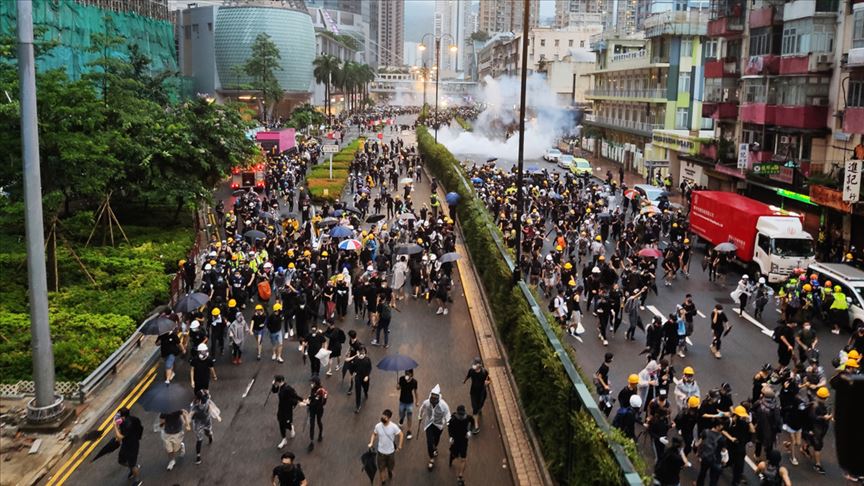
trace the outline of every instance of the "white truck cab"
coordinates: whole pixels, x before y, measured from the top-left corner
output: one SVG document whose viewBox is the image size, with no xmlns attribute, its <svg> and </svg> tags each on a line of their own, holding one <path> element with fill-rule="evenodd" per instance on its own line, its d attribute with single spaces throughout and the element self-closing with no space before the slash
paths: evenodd
<svg viewBox="0 0 864 486">
<path fill-rule="evenodd" d="M 776 283 L 787 279 L 795 268 L 806 268 L 815 261 L 815 255 L 812 236 L 803 229 L 800 218 L 794 217 L 785 217 L 763 216 L 758 219 L 756 227 L 757 233 L 753 256 L 753 261 L 759 268 L 760 272 L 766 276 L 769 282 Z"/>
</svg>

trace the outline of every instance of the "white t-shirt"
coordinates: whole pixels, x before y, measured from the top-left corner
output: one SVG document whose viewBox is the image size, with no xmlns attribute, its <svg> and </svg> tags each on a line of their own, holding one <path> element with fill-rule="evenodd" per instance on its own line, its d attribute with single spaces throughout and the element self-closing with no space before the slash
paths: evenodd
<svg viewBox="0 0 864 486">
<path fill-rule="evenodd" d="M 382 454 L 393 454 L 395 451 L 395 439 L 401 432 L 400 427 L 391 421 L 386 426 L 379 421 L 375 426 L 374 431 L 377 435 L 378 439 L 377 447 L 377 451 Z"/>
</svg>

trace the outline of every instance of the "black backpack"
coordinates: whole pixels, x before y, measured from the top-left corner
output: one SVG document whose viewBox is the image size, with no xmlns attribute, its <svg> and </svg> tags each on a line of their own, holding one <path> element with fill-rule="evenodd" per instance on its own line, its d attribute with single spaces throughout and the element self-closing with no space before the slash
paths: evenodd
<svg viewBox="0 0 864 486">
<path fill-rule="evenodd" d="M 713 433 L 706 431 L 705 437 L 702 441 L 699 448 L 699 456 L 701 460 L 711 464 L 720 464 L 720 440 L 722 436 L 718 433 Z"/>
</svg>

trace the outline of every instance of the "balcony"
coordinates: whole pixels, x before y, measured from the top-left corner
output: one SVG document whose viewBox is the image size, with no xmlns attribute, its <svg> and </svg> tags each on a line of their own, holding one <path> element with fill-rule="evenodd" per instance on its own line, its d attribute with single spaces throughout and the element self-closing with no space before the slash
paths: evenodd
<svg viewBox="0 0 864 486">
<path fill-rule="evenodd" d="M 784 22 L 818 16 L 831 16 L 837 14 L 839 7 L 839 0 L 794 0 L 785 4 L 782 17 Z"/>
<path fill-rule="evenodd" d="M 749 104 L 741 104 L 739 116 L 741 121 L 747 123 L 752 123 L 762 125 L 773 125 L 775 121 L 776 111 L 776 105 L 769 105 L 765 103 L 747 103 Z"/>
<path fill-rule="evenodd" d="M 627 99 L 637 101 L 652 101 L 664 104 L 667 100 L 667 94 L 665 89 L 646 89 L 638 90 L 616 89 L 590 89 L 585 92 L 585 98 L 597 98 L 602 99 L 606 98 L 621 99 Z"/>
<path fill-rule="evenodd" d="M 845 57 L 845 62 L 844 67 L 849 68 L 857 68 L 864 67 L 864 45 L 859 47 L 854 47 L 850 49 Z"/>
<path fill-rule="evenodd" d="M 699 36 L 705 36 L 707 33 L 707 25 L 709 21 L 709 12 L 706 10 L 688 10 L 686 11 L 670 11 L 652 14 L 647 17 L 643 24 L 646 38 L 656 37 L 664 35 Z"/>
<path fill-rule="evenodd" d="M 864 134 L 864 107 L 851 107 L 847 106 L 844 111 L 843 122 L 843 132 L 852 133 Z"/>
<path fill-rule="evenodd" d="M 779 70 L 779 74 L 783 75 L 792 74 L 803 74 L 823 72 L 831 70 L 833 65 L 833 55 L 829 53 L 812 53 L 812 54 L 788 56 L 782 56 L 780 59 Z"/>
<path fill-rule="evenodd" d="M 738 60 L 733 58 L 705 61 L 704 72 L 705 78 L 735 78 L 740 77 L 740 73 Z"/>
<path fill-rule="evenodd" d="M 716 120 L 735 120 L 738 116 L 738 105 L 736 101 L 726 102 L 703 101 L 702 112 L 703 117 L 707 117 Z"/>
<path fill-rule="evenodd" d="M 771 162 L 774 158 L 774 153 L 769 150 L 759 150 L 755 151 L 748 151 L 749 155 L 748 159 L 750 163 L 758 163 Z"/>
<path fill-rule="evenodd" d="M 749 18 L 749 25 L 751 29 L 753 29 L 771 26 L 775 19 L 775 7 L 771 6 L 767 6 L 760 8 L 751 10 Z M 782 18 L 782 15 L 779 15 L 778 20 Z"/>
<path fill-rule="evenodd" d="M 829 108 L 825 106 L 795 106 L 769 105 L 765 103 L 750 103 L 741 105 L 739 115 L 742 122 L 763 125 L 773 125 L 792 128 L 809 129 L 822 129 L 826 127 Z"/>
<path fill-rule="evenodd" d="M 774 75 L 779 74 L 780 62 L 780 56 L 772 54 L 765 54 L 767 55 L 755 56 L 751 56 L 747 59 L 744 71 L 744 75 Z"/>
<path fill-rule="evenodd" d="M 648 50 L 644 49 L 634 50 L 627 52 L 614 54 L 610 59 L 606 67 L 600 71 L 613 71 L 630 70 L 656 67 L 660 68 L 664 67 L 668 67 L 669 58 L 662 58 L 657 56 L 651 57 Z"/>
<path fill-rule="evenodd" d="M 743 19 L 740 17 L 727 17 L 729 16 L 711 20 L 708 22 L 707 31 L 708 37 L 714 37 L 733 38 L 739 36 L 743 33 L 744 27 Z"/>
<path fill-rule="evenodd" d="M 662 129 L 664 125 L 629 120 L 617 119 L 594 114 L 590 114 L 583 117 L 583 123 L 612 129 L 619 130 L 646 136 L 651 136 L 654 129 Z"/>
</svg>

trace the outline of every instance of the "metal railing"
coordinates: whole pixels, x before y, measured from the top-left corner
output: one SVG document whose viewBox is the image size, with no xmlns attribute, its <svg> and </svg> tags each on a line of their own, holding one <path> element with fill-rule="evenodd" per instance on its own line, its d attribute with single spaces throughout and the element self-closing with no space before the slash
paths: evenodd
<svg viewBox="0 0 864 486">
<path fill-rule="evenodd" d="M 664 125 L 652 123 L 630 120 L 618 119 L 596 115 L 586 115 L 584 121 L 613 128 L 622 128 L 637 131 L 646 134 L 650 134 L 657 129 L 663 129 Z"/>
<path fill-rule="evenodd" d="M 571 358 L 552 326 L 546 318 L 543 308 L 537 301 L 530 289 L 524 280 L 519 280 L 518 285 L 534 316 L 539 322 L 550 344 L 561 363 L 572 385 L 570 398 L 575 401 L 574 407 L 577 411 L 581 409 L 589 414 L 597 426 L 607 438 L 606 440 L 614 459 L 622 473 L 622 484 L 628 486 L 643 486 L 642 480 L 626 453 L 622 445 L 608 439 L 611 428 L 605 416 L 598 406 L 588 386 L 583 380 Z M 517 270 L 514 261 L 501 236 L 500 231 L 490 219 L 488 210 L 484 214 L 484 222 L 495 243 L 497 250 L 511 272 Z M 461 184 L 469 194 L 474 194 L 474 189 L 458 168 L 454 168 Z"/>
<path fill-rule="evenodd" d="M 619 97 L 624 98 L 655 99 L 661 99 L 666 100 L 667 93 L 666 89 L 591 89 L 585 91 L 585 96 Z"/>
<path fill-rule="evenodd" d="M 709 10 L 704 10 L 672 11 L 652 14 L 643 23 L 646 37 L 653 37 L 665 34 L 678 35 L 682 35 L 703 36 L 707 34 L 707 24 L 709 20 Z"/>
</svg>

